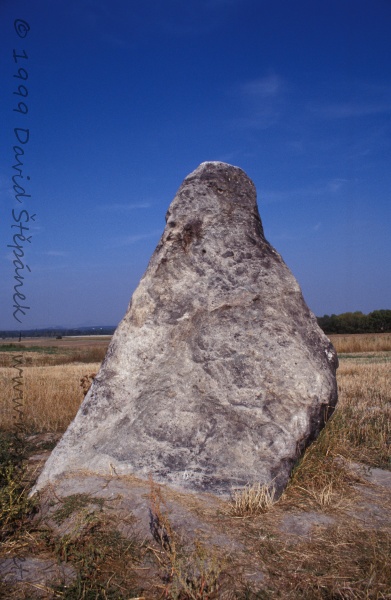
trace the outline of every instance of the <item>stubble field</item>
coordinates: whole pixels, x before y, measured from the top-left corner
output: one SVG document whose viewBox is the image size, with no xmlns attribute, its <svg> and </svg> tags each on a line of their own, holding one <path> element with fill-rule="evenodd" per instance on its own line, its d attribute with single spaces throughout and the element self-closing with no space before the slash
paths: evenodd
<svg viewBox="0 0 391 600">
<path fill-rule="evenodd" d="M 246 567 L 241 556 L 221 556 L 214 546 L 203 549 L 202 561 L 197 553 L 185 554 L 178 560 L 178 547 L 155 547 L 149 542 L 139 541 L 137 547 L 124 546 L 116 560 L 117 543 L 101 534 L 109 526 L 106 522 L 73 541 L 72 551 L 68 553 L 51 532 L 44 535 L 26 507 L 18 511 L 31 484 L 31 467 L 23 485 L 10 492 L 11 481 L 4 469 L 8 466 L 6 450 L 0 451 L 3 460 L 0 534 L 3 544 L 0 554 L 0 578 L 2 559 L 31 551 L 69 563 L 76 571 L 76 582 L 71 585 L 43 586 L 42 598 L 94 599 L 166 598 L 178 600 L 224 598 L 289 598 L 344 600 L 391 598 L 391 453 L 391 334 L 330 336 L 339 355 L 340 365 L 338 372 L 339 399 L 338 408 L 318 439 L 307 451 L 295 469 L 284 495 L 276 503 L 261 489 L 248 489 L 246 494 L 232 499 L 216 519 L 241 539 L 249 555 L 249 566 L 257 560 L 264 575 L 263 582 L 250 583 L 243 578 Z M 98 371 L 110 339 L 72 338 L 63 340 L 27 340 L 13 346 L 4 340 L 0 345 L 0 412 L 2 441 L 15 429 L 15 366 L 15 356 L 23 355 L 23 397 L 20 427 L 30 455 L 41 451 L 39 444 L 50 434 L 55 441 L 74 417 L 93 375 Z M 6 577 L 0 587 L 0 598 L 34 598 L 38 590 L 24 585 L 15 585 Z M 283 534 L 280 525 L 298 516 L 316 523 L 309 535 L 294 534 L 294 529 Z M 145 582 L 141 570 L 146 560 L 155 565 Z M 108 573 L 100 562 L 103 555 L 110 566 Z M 93 571 L 86 569 L 86 560 L 95 564 Z M 91 558 L 91 544 L 96 548 Z M 25 467 L 18 465 L 15 474 Z M 127 561 L 126 573 L 123 561 L 125 556 Z"/>
</svg>

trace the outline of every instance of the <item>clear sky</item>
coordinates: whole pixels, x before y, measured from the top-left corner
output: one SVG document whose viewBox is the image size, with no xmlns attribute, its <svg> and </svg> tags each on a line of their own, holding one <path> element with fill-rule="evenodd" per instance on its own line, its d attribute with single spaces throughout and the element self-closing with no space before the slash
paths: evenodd
<svg viewBox="0 0 391 600">
<path fill-rule="evenodd" d="M 55 326 L 117 325 L 164 229 L 164 215 L 184 177 L 205 160 L 220 160 L 243 168 L 254 181 L 266 237 L 280 253 L 300 283 L 308 305 L 317 315 L 391 308 L 391 119 L 391 0 L 0 0 L 1 95 L 0 100 L 0 329 Z M 26 310 L 13 308 L 15 252 L 24 264 L 20 303 Z M 15 171 L 15 146 L 19 147 L 20 171 Z"/>
</svg>

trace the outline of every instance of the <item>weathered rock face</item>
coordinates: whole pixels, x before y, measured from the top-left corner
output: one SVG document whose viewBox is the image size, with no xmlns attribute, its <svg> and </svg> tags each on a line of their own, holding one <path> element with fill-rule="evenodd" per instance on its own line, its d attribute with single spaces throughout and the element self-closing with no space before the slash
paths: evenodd
<svg viewBox="0 0 391 600">
<path fill-rule="evenodd" d="M 66 472 L 87 470 L 103 474 L 133 474 L 193 490 L 202 490 L 226 494 L 231 488 L 255 482 L 274 483 L 279 493 L 286 484 L 292 467 L 308 443 L 317 436 L 337 401 L 336 371 L 337 361 L 336 353 L 304 301 L 298 284 L 280 256 L 265 239 L 257 207 L 255 186 L 241 169 L 219 162 L 202 164 L 184 180 L 167 213 L 165 230 L 125 315 L 114 335 L 102 366 L 75 419 L 50 457 L 37 484 L 38 489 Z"/>
</svg>

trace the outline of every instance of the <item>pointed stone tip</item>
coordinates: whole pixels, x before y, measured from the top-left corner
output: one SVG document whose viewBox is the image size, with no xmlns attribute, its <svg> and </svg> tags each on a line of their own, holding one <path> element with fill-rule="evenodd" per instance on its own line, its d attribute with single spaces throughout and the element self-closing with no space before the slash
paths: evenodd
<svg viewBox="0 0 391 600">
<path fill-rule="evenodd" d="M 244 172 L 241 168 L 224 162 L 218 161 L 204 161 L 191 173 L 187 177 L 194 177 L 195 175 L 199 175 L 207 171 L 213 172 L 234 169 L 244 173 Z"/>
<path fill-rule="evenodd" d="M 224 190 L 242 196 L 247 194 L 252 197 L 253 202 L 256 197 L 256 193 L 255 186 L 253 182 L 244 170 L 239 167 L 220 161 L 204 161 L 195 170 L 185 177 L 182 184 L 184 186 L 192 185 L 197 181 L 205 182 L 209 185 L 215 184 L 219 186 L 219 194 Z"/>
<path fill-rule="evenodd" d="M 167 212 L 166 221 L 175 213 L 178 220 L 178 209 L 184 218 L 188 218 L 190 213 L 206 209 L 210 212 L 220 213 L 222 204 L 232 203 L 247 208 L 252 212 L 257 209 L 255 185 L 248 175 L 241 168 L 219 161 L 204 161 L 197 168 L 186 176 Z"/>
<path fill-rule="evenodd" d="M 198 168 L 202 168 L 201 167 L 205 168 L 209 166 L 221 167 L 226 168 L 224 167 L 236 168 L 240 168 L 230 164 L 220 161 L 205 161 L 201 163 Z"/>
</svg>

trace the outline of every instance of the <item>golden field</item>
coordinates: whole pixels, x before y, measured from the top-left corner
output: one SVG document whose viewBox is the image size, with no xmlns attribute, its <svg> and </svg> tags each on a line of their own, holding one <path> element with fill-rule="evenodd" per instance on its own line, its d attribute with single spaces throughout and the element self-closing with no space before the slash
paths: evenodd
<svg viewBox="0 0 391 600">
<path fill-rule="evenodd" d="M 378 334 L 335 334 L 329 336 L 338 354 L 351 353 L 368 353 L 391 352 L 391 333 L 382 333 Z"/>
<path fill-rule="evenodd" d="M 101 363 L 92 363 L 90 364 L 70 364 L 50 366 L 30 366 L 24 368 L 23 399 L 23 424 L 29 433 L 52 432 L 63 432 L 67 427 L 75 415 L 84 396 L 80 383 L 81 378 L 87 373 L 96 373 Z M 12 379 L 15 375 L 15 370 L 9 367 L 2 367 L 0 371 L 1 409 L 0 413 L 2 428 L 9 430 L 13 427 L 13 405 L 12 400 L 14 396 L 13 383 Z"/>
</svg>

